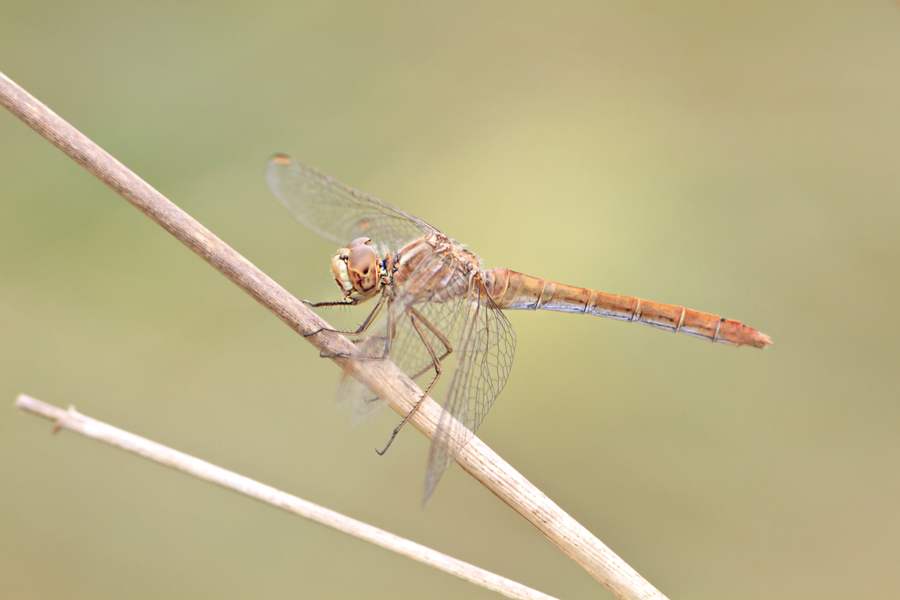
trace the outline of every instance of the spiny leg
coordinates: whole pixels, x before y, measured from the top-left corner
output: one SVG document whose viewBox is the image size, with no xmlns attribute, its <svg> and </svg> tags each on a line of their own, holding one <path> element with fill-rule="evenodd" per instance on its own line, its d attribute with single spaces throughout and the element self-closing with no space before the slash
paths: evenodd
<svg viewBox="0 0 900 600">
<path fill-rule="evenodd" d="M 327 328 L 321 328 L 313 332 L 303 334 L 304 337 L 309 337 L 324 331 L 346 335 L 360 335 L 366 331 L 380 311 L 385 301 L 386 295 L 382 294 L 376 305 L 356 331 L 346 331 Z M 305 300 L 301 301 L 311 307 L 355 306 L 360 301 L 354 300 L 313 303 Z"/>
<path fill-rule="evenodd" d="M 319 355 L 327 358 L 338 357 L 344 357 L 348 358 L 342 374 L 342 378 L 347 378 L 354 360 L 384 360 L 388 358 L 390 354 L 396 332 L 396 324 L 392 316 L 392 310 L 389 308 L 386 313 L 386 334 L 382 336 L 380 335 L 373 335 L 363 340 L 354 340 L 354 343 L 363 342 L 364 344 L 376 339 L 380 338 L 379 343 L 383 340 L 383 346 L 379 355 L 373 356 L 356 353 L 356 354 L 337 353 L 330 355 Z M 364 348 L 363 352 L 368 352 L 369 348 Z M 390 306 L 390 300 L 386 303 Z"/>
<path fill-rule="evenodd" d="M 322 331 L 327 331 L 347 335 L 360 335 L 366 332 L 371 325 L 384 306 L 387 295 L 382 295 L 374 308 L 369 314 L 357 330 L 353 331 L 343 331 L 331 329 L 321 329 L 315 332 L 308 334 L 304 334 L 304 338 Z M 350 356 L 345 353 L 324 354 L 320 352 L 320 357 L 325 358 L 332 358 L 346 356 Z M 374 358 L 383 359 L 389 350 L 390 340 L 388 340 L 384 354 L 379 357 L 356 357 L 359 358 Z M 351 340 L 355 343 L 359 343 L 360 340 Z"/>
<path fill-rule="evenodd" d="M 432 364 L 410 378 L 415 379 L 423 374 L 433 366 L 436 375 L 422 396 L 393 432 L 385 447 L 381 451 L 375 450 L 379 455 L 383 455 L 389 448 L 401 429 L 409 420 L 437 383 L 442 373 L 442 360 L 452 353 L 452 345 L 442 333 L 415 308 L 410 307 L 407 312 L 414 329 L 425 346 L 432 359 Z M 439 357 L 419 326 L 424 326 L 436 336 L 445 347 L 445 352 Z"/>
</svg>

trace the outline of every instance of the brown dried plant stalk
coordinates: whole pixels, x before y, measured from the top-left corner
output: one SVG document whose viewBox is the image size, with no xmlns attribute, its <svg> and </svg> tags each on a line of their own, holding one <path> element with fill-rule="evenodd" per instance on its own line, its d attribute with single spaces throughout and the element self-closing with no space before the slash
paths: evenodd
<svg viewBox="0 0 900 600">
<path fill-rule="evenodd" d="M 554 600 L 554 598 L 510 580 L 377 528 L 191 456 L 78 413 L 72 406 L 67 411 L 23 394 L 16 399 L 16 407 L 24 411 L 41 416 L 54 422 L 54 433 L 61 429 L 66 429 L 103 442 L 273 506 L 392 551 L 513 599 L 520 600 Z"/>
<path fill-rule="evenodd" d="M 0 102 L 15 115 L 175 237 L 298 333 L 309 334 L 330 326 L 255 266 L 101 148 L 0 72 Z M 618 598 L 641 600 L 666 598 L 618 556 L 477 438 L 473 437 L 456 458 L 458 464 L 540 531 Z M 348 367 L 351 373 L 402 416 L 408 415 L 423 392 L 390 361 L 356 361 L 347 366 L 345 358 L 333 358 L 340 368 Z M 408 422 L 433 440 L 442 408 L 427 397 Z M 353 344 L 340 334 L 324 333 L 304 338 L 325 355 L 347 355 L 353 351 Z"/>
</svg>

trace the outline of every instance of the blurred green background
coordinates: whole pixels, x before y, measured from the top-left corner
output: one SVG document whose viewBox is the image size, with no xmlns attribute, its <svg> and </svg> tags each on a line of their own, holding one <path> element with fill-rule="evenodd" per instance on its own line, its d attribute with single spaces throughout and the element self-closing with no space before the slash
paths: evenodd
<svg viewBox="0 0 900 600">
<path fill-rule="evenodd" d="M 764 351 L 724 347 L 617 322 L 550 313 L 508 313 L 518 333 L 518 351 L 510 382 L 479 432 L 486 442 L 671 598 L 896 598 L 900 590 L 900 327 L 893 311 L 900 288 L 900 8 L 892 2 L 595 2 L 571 3 L 16 2 L 0 1 L 0 68 L 300 298 L 336 298 L 328 267 L 334 247 L 299 226 L 269 194 L 262 175 L 266 157 L 280 150 L 425 219 L 477 251 L 487 267 L 505 266 L 562 282 L 689 307 L 744 321 L 772 336 L 776 344 Z M 398 420 L 391 412 L 356 428 L 331 402 L 339 370 L 260 306 L 5 110 L 0 116 L 0 402 L 0 580 L 5 598 L 489 598 L 493 595 L 426 567 L 73 434 L 49 435 L 50 424 L 12 409 L 20 391 L 154 439 L 561 597 L 612 596 L 495 497 L 453 466 L 424 510 L 419 506 L 428 442 L 410 427 L 383 458 L 374 454 Z"/>
</svg>

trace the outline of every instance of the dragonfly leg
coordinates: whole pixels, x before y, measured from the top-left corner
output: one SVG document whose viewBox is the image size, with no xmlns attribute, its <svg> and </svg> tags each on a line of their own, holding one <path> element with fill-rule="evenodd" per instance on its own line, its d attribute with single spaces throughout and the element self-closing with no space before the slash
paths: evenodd
<svg viewBox="0 0 900 600">
<path fill-rule="evenodd" d="M 309 337 L 315 335 L 324 331 L 346 335 L 360 335 L 365 332 L 374 321 L 376 316 L 378 315 L 384 304 L 386 296 L 382 295 L 379 299 L 376 305 L 356 331 L 346 331 L 327 328 L 321 328 L 313 332 L 303 334 L 304 337 Z M 353 306 L 357 304 L 358 300 L 353 300 L 333 302 L 328 302 L 312 303 L 303 299 L 304 303 L 312 307 Z"/>
<path fill-rule="evenodd" d="M 413 408 L 395 429 L 385 447 L 381 451 L 375 450 L 379 455 L 383 455 L 389 448 L 401 429 L 409 420 L 437 383 L 442 373 L 442 362 L 452 351 L 452 346 L 448 339 L 415 308 L 410 307 L 407 313 L 414 328 L 431 357 L 432 364 L 410 378 L 415 379 L 433 367 L 436 375 Z M 445 352 L 439 357 L 421 329 L 422 325 L 430 331 L 441 341 L 445 348 Z"/>
<path fill-rule="evenodd" d="M 360 301 L 353 299 L 346 298 L 341 300 L 336 301 L 332 301 L 314 302 L 308 300 L 302 299 L 301 300 L 302 303 L 313 308 L 324 307 L 329 307 L 351 305 L 351 306 L 356 304 Z"/>
<path fill-rule="evenodd" d="M 387 311 L 388 328 L 388 335 L 384 336 L 384 347 L 380 355 L 374 356 L 355 354 L 342 353 L 326 354 L 320 352 L 320 357 L 327 358 L 347 357 L 356 360 L 385 360 L 389 355 L 392 342 L 395 332 L 395 325 L 392 324 L 391 311 Z M 359 335 L 366 331 L 373 321 L 384 305 L 387 296 L 382 296 L 372 311 L 361 326 L 355 332 L 345 332 L 337 331 L 337 333 L 352 335 Z M 350 363 L 348 362 L 342 377 L 346 377 L 349 372 Z M 354 344 L 371 339 L 371 337 L 364 340 L 352 340 Z"/>
</svg>

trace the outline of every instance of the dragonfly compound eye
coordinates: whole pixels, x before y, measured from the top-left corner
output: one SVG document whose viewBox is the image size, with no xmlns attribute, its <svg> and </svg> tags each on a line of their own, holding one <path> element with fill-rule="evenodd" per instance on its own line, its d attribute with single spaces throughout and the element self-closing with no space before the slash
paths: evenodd
<svg viewBox="0 0 900 600">
<path fill-rule="evenodd" d="M 382 285 L 383 274 L 376 250 L 368 238 L 359 238 L 339 250 L 332 260 L 332 270 L 335 281 L 342 290 L 345 298 L 349 298 L 359 301 L 364 301 L 377 293 Z"/>
<path fill-rule="evenodd" d="M 381 282 L 380 263 L 376 250 L 369 242 L 349 248 L 349 255 L 347 261 L 347 269 L 350 283 L 355 291 L 362 297 L 368 297 L 377 292 Z"/>
</svg>

